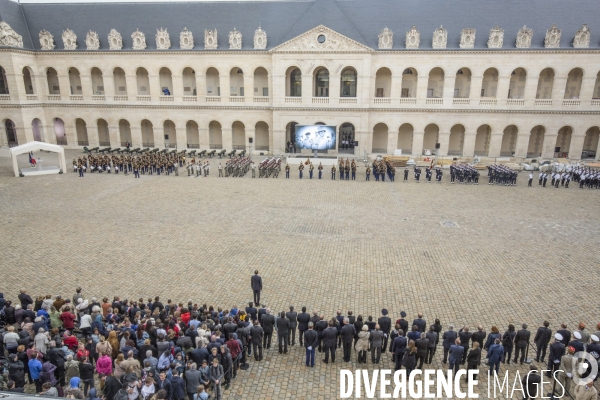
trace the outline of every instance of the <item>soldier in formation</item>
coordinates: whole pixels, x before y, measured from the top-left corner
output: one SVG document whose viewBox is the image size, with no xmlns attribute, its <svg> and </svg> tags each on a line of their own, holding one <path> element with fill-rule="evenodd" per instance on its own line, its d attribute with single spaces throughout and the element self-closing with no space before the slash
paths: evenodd
<svg viewBox="0 0 600 400">
<path fill-rule="evenodd" d="M 511 186 L 516 186 L 517 176 L 518 172 L 507 167 L 503 165 L 489 165 L 488 168 L 488 184 L 491 185 L 495 183 L 498 185 Z"/>
</svg>

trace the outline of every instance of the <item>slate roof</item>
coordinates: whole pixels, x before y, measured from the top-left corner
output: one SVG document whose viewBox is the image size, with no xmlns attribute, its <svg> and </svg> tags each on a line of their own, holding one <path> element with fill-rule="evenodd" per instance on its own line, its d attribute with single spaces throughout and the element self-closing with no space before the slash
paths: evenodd
<svg viewBox="0 0 600 400">
<path fill-rule="evenodd" d="M 415 24 L 421 35 L 421 49 L 431 49 L 433 31 L 442 24 L 448 31 L 448 49 L 459 49 L 460 30 L 467 28 L 477 28 L 475 49 L 486 49 L 490 29 L 497 26 L 504 29 L 504 49 L 514 49 L 517 31 L 525 25 L 534 29 L 534 34 L 531 49 L 544 49 L 544 36 L 554 22 L 562 31 L 561 48 L 572 48 L 572 40 L 577 30 L 586 23 L 591 31 L 591 48 L 600 49 L 600 9 L 596 0 L 581 0 L 574 2 L 559 0 L 337 0 L 242 2 L 98 3 L 20 4 L 7 0 L 0 0 L 0 17 L 22 36 L 26 48 L 39 50 L 38 33 L 44 28 L 54 35 L 56 50 L 63 50 L 62 31 L 70 28 L 77 34 L 78 50 L 85 50 L 85 37 L 88 30 L 96 31 L 100 37 L 101 49 L 108 50 L 107 36 L 111 29 L 116 29 L 123 36 L 123 50 L 130 50 L 132 46 L 131 34 L 138 28 L 146 35 L 147 50 L 156 50 L 155 35 L 158 28 L 167 28 L 171 38 L 172 50 L 179 50 L 179 34 L 185 26 L 194 33 L 195 49 L 204 50 L 204 29 L 218 29 L 219 50 L 228 50 L 228 34 L 235 26 L 243 35 L 243 50 L 253 50 L 253 34 L 260 24 L 268 37 L 268 50 L 322 24 L 373 49 L 378 49 L 378 34 L 387 25 L 394 33 L 394 50 L 405 50 L 405 33 Z"/>
</svg>

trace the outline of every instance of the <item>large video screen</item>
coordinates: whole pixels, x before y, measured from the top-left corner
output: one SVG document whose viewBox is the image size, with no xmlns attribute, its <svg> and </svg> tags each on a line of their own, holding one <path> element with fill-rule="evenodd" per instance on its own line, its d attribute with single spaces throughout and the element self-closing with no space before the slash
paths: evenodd
<svg viewBox="0 0 600 400">
<path fill-rule="evenodd" d="M 336 126 L 316 125 L 311 125 L 305 126 L 297 125 L 295 128 L 295 138 L 296 146 L 301 149 L 323 150 L 336 149 Z"/>
</svg>

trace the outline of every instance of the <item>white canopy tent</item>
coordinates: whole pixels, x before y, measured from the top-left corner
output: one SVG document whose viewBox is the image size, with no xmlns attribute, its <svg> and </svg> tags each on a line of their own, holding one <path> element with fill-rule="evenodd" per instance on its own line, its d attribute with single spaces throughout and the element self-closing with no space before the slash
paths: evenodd
<svg viewBox="0 0 600 400">
<path fill-rule="evenodd" d="M 58 153 L 58 159 L 59 167 L 41 167 L 41 164 L 38 169 L 32 168 L 27 169 L 30 171 L 25 175 L 37 175 L 53 173 L 57 173 L 61 170 L 66 173 L 66 162 L 63 147 L 47 143 L 34 141 L 14 147 L 10 149 L 14 173 L 15 173 L 15 177 L 19 177 L 19 169 L 17 159 L 17 155 L 28 153 L 34 151 L 44 150 L 50 152 Z"/>
</svg>

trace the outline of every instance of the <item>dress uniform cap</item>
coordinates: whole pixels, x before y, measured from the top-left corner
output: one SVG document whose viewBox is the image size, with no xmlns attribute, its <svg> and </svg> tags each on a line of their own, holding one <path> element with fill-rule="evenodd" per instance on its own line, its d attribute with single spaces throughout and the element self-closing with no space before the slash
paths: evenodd
<svg viewBox="0 0 600 400">
<path fill-rule="evenodd" d="M 576 339 L 581 339 L 582 337 L 581 333 L 577 331 L 575 331 L 574 334 L 573 334 Z"/>
<path fill-rule="evenodd" d="M 400 314 L 402 318 L 406 317 L 407 313 L 406 315 L 406 312 L 402 311 Z"/>
<path fill-rule="evenodd" d="M 386 315 L 388 314 L 388 310 L 384 308 L 384 309 L 381 310 L 382 315 Z"/>
<path fill-rule="evenodd" d="M 599 342 L 600 340 L 597 335 L 592 335 L 590 336 L 592 341 L 597 342 Z"/>
<path fill-rule="evenodd" d="M 563 336 L 559 333 L 556 333 L 554 336 L 556 340 L 561 341 L 563 340 Z"/>
</svg>

